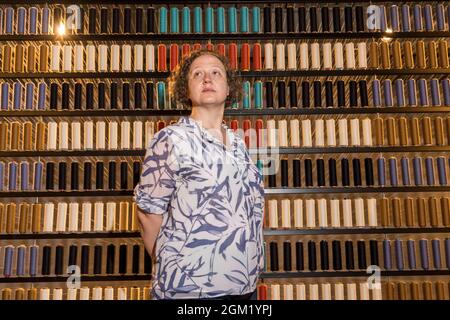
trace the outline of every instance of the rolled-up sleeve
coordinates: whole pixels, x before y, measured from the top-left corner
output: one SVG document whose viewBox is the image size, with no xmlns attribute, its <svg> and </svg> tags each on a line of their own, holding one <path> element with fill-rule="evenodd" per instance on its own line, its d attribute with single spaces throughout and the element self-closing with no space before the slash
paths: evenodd
<svg viewBox="0 0 450 320">
<path fill-rule="evenodd" d="M 162 214 L 168 212 L 168 207 L 176 187 L 176 175 L 179 168 L 176 153 L 176 149 L 171 138 L 171 131 L 164 129 L 155 134 L 146 151 L 139 183 L 136 186 L 134 190 L 134 200 L 139 208 L 147 213 Z"/>
</svg>

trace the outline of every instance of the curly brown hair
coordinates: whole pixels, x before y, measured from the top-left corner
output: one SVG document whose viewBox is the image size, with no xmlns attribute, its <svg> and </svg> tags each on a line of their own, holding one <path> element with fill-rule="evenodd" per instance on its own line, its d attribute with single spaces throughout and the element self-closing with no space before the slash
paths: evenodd
<svg viewBox="0 0 450 320">
<path fill-rule="evenodd" d="M 236 75 L 235 71 L 231 69 L 227 58 L 215 51 L 205 49 L 193 51 L 189 56 L 186 56 L 173 72 L 169 78 L 169 92 L 176 104 L 181 104 L 184 108 L 189 109 L 193 106 L 189 97 L 188 86 L 188 75 L 191 66 L 195 59 L 203 55 L 211 55 L 219 59 L 224 66 L 226 72 L 228 87 L 229 85 L 229 94 L 225 102 L 225 108 L 233 105 L 241 100 L 242 94 L 242 85 L 240 79 Z"/>
</svg>

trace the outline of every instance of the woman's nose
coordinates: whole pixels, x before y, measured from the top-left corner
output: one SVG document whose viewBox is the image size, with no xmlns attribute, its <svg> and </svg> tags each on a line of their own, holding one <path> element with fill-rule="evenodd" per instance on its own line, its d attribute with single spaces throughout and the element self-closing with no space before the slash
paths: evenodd
<svg viewBox="0 0 450 320">
<path fill-rule="evenodd" d="M 204 82 L 208 82 L 211 81 L 211 77 L 210 77 L 209 73 L 205 72 L 203 79 Z"/>
</svg>

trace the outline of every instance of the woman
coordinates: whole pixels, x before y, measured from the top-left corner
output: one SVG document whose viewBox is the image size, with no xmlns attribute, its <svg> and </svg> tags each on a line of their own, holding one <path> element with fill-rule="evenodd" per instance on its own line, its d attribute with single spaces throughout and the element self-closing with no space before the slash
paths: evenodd
<svg viewBox="0 0 450 320">
<path fill-rule="evenodd" d="M 240 85 L 224 57 L 212 51 L 203 50 L 194 52 L 186 58 L 173 75 L 170 85 L 173 98 L 185 108 L 191 108 L 190 116 L 181 117 L 176 124 L 168 126 L 156 133 L 147 149 L 139 184 L 135 187 L 135 196 L 144 244 L 150 255 L 154 256 L 155 266 L 152 289 L 153 299 L 256 299 L 256 283 L 264 265 L 262 228 L 264 201 L 264 190 L 262 176 L 250 158 L 244 143 L 241 138 L 223 124 L 225 104 L 236 102 L 240 97 Z"/>
</svg>

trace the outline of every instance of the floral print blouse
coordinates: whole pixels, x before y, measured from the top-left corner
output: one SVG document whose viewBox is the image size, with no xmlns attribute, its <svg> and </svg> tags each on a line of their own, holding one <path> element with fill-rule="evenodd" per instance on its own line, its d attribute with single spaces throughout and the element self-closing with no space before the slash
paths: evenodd
<svg viewBox="0 0 450 320">
<path fill-rule="evenodd" d="M 264 268 L 263 234 L 264 194 L 263 177 L 252 161 L 242 139 L 224 124 L 230 146 L 226 146 L 191 117 L 185 116 L 179 119 L 177 123 L 166 127 L 155 134 L 146 151 L 140 181 L 136 187 L 134 199 L 139 207 L 144 212 L 163 215 L 162 225 L 156 241 L 156 259 L 153 272 L 152 293 L 154 299 L 212 298 L 225 295 L 242 295 L 255 290 L 258 277 Z"/>
</svg>

